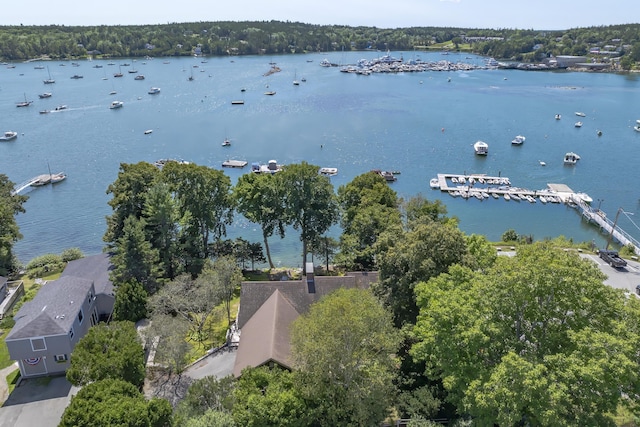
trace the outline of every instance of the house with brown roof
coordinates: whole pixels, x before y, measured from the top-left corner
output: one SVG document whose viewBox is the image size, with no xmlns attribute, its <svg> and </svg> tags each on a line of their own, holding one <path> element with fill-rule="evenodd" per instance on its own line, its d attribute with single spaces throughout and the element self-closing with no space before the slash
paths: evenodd
<svg viewBox="0 0 640 427">
<path fill-rule="evenodd" d="M 330 293 L 341 288 L 354 288 L 365 289 L 378 280 L 378 272 L 350 272 L 343 276 L 315 276 L 312 272 L 314 267 L 308 263 L 306 270 L 311 272 L 303 276 L 301 280 L 246 282 L 241 285 L 240 305 L 237 320 L 237 327 L 241 333 L 233 373 L 238 378 L 244 368 L 276 364 L 287 369 L 292 369 L 290 335 L 290 326 L 296 318 L 308 311 L 311 305 Z"/>
<path fill-rule="evenodd" d="M 43 285 L 33 300 L 26 302 L 14 316 L 15 324 L 5 339 L 11 359 L 18 361 L 22 377 L 26 378 L 64 373 L 70 365 L 70 356 L 74 347 L 90 328 L 100 321 L 110 316 L 115 301 L 112 282 L 108 279 L 111 267 L 109 254 L 101 254 L 72 261 L 68 263 L 60 278 Z"/>
</svg>

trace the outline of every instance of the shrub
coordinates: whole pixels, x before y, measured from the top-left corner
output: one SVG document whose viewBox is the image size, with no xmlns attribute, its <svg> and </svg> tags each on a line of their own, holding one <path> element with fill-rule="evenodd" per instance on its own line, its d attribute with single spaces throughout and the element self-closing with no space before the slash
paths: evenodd
<svg viewBox="0 0 640 427">
<path fill-rule="evenodd" d="M 61 257 L 62 261 L 66 263 L 67 262 L 82 258 L 85 256 L 79 248 L 70 248 L 65 250 L 61 253 Z"/>
</svg>

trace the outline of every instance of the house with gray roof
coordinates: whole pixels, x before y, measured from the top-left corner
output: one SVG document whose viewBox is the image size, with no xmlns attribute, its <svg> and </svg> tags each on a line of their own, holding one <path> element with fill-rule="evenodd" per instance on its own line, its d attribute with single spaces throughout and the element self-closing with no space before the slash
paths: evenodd
<svg viewBox="0 0 640 427">
<path fill-rule="evenodd" d="M 343 276 L 316 276 L 312 273 L 308 273 L 300 280 L 243 282 L 241 286 L 240 305 L 237 320 L 237 327 L 240 331 L 240 338 L 233 373 L 238 378 L 244 368 L 277 365 L 287 369 L 292 369 L 290 337 L 290 327 L 294 320 L 308 311 L 311 305 L 327 295 L 341 288 L 351 288 L 368 289 L 370 284 L 378 281 L 378 272 L 350 272 Z M 307 266 L 307 271 L 313 271 L 312 267 Z"/>
<path fill-rule="evenodd" d="M 113 309 L 114 300 L 113 285 L 107 278 L 111 267 L 109 254 L 101 254 L 69 262 L 60 278 L 43 285 L 33 300 L 25 303 L 14 316 L 15 324 L 5 339 L 11 359 L 18 361 L 22 377 L 26 378 L 47 375 L 63 374 L 70 365 L 70 356 L 77 342 L 86 334 L 90 327 L 109 317 Z"/>
</svg>

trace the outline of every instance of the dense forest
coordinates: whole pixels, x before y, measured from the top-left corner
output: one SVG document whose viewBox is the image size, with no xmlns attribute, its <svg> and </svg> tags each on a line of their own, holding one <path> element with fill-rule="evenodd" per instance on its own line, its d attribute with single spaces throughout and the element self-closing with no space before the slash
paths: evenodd
<svg viewBox="0 0 640 427">
<path fill-rule="evenodd" d="M 640 59 L 640 24 L 634 24 L 555 30 L 511 29 L 476 29 L 433 27 L 418 27 L 387 29 L 372 27 L 331 26 L 279 21 L 255 22 L 218 22 L 172 23 L 160 25 L 122 26 L 0 26 L 0 60 L 15 61 L 49 57 L 53 59 L 81 58 L 86 56 L 105 57 L 184 56 L 197 54 L 214 56 L 225 55 L 282 54 L 352 50 L 406 51 L 435 48 L 463 49 L 504 60 L 534 62 L 553 55 L 585 55 L 599 51 L 598 55 L 620 58 L 624 68 L 632 68 Z"/>
</svg>

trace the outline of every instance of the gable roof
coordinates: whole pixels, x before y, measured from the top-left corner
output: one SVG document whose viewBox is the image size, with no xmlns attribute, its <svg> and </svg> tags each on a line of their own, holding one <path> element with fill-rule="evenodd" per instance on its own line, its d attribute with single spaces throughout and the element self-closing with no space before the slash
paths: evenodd
<svg viewBox="0 0 640 427">
<path fill-rule="evenodd" d="M 105 294 L 109 295 L 113 294 L 113 285 L 109 277 L 109 273 L 114 268 L 111 264 L 111 255 L 106 253 L 90 256 L 71 261 L 67 265 L 62 273 L 61 277 L 72 276 L 79 277 L 93 281 L 96 294 Z"/>
<path fill-rule="evenodd" d="M 351 272 L 344 276 L 314 276 L 315 293 L 309 293 L 306 279 L 294 281 L 277 281 L 243 282 L 241 287 L 240 304 L 237 322 L 238 329 L 242 329 L 249 320 L 276 290 L 283 295 L 295 309 L 299 313 L 304 313 L 308 311 L 310 305 L 326 295 L 340 288 L 359 288 L 364 289 L 369 288 L 370 284 L 378 280 L 378 272 Z"/>
<path fill-rule="evenodd" d="M 39 290 L 33 300 L 26 302 L 14 316 L 15 324 L 5 340 L 21 339 L 35 337 L 68 334 L 92 284 L 91 280 L 74 277 L 62 277 L 57 280 L 46 284 Z"/>
<path fill-rule="evenodd" d="M 240 376 L 242 370 L 247 367 L 256 367 L 273 361 L 286 368 L 291 368 L 290 353 L 290 325 L 300 314 L 279 291 L 275 290 L 250 319 L 242 330 L 242 338 L 239 344 L 233 372 L 236 377 Z"/>
</svg>

